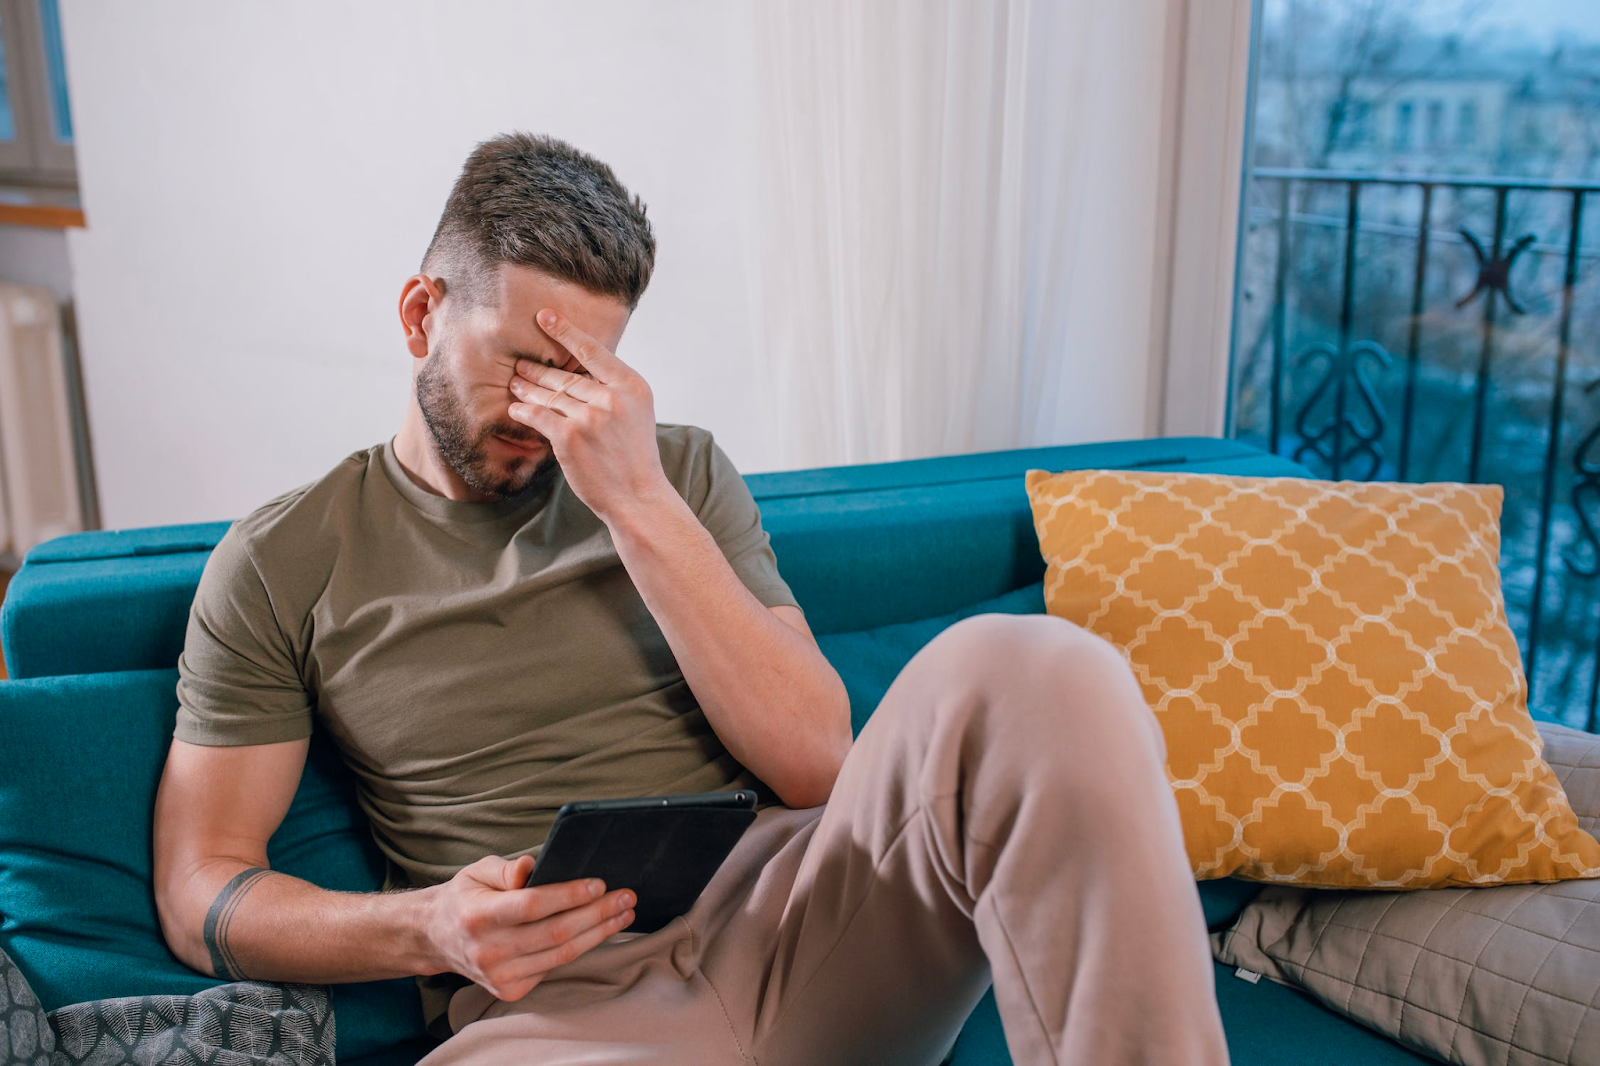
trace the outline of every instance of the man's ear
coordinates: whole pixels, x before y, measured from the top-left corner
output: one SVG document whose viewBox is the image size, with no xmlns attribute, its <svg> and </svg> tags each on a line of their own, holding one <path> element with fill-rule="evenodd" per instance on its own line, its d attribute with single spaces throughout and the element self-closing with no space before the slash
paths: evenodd
<svg viewBox="0 0 1600 1066">
<path fill-rule="evenodd" d="M 440 306 L 444 297 L 444 285 L 442 281 L 420 273 L 407 278 L 403 285 L 399 305 L 399 311 L 407 349 L 415 359 L 424 359 L 431 349 L 430 338 L 436 331 Z"/>
</svg>

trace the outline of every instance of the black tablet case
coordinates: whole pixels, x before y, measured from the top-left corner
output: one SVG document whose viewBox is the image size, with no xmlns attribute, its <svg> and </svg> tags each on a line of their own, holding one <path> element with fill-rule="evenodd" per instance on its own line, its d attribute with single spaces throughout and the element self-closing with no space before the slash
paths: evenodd
<svg viewBox="0 0 1600 1066">
<path fill-rule="evenodd" d="M 685 807 L 626 811 L 594 811 L 577 813 L 560 819 L 543 847 L 528 885 L 540 885 L 591 877 L 603 879 L 607 891 L 628 887 L 636 894 L 635 919 L 623 932 L 655 932 L 688 910 L 756 815 L 754 810 Z"/>
</svg>

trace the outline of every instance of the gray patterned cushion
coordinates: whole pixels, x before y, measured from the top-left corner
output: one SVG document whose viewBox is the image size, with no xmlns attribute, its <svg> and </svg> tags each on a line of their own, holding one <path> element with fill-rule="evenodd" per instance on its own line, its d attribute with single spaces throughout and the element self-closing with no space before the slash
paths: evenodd
<svg viewBox="0 0 1600 1066">
<path fill-rule="evenodd" d="M 1600 1066 L 1600 879 L 1467 889 L 1433 889 L 1408 892 L 1339 891 L 1267 886 L 1230 929 L 1212 936 L 1217 960 L 1307 990 L 1327 1005 L 1419 1051 L 1464 1066 Z M 1592 834 L 1600 825 L 1600 736 L 1540 722 L 1545 758 L 1562 782 L 1583 827 Z"/>
<path fill-rule="evenodd" d="M 242 981 L 214 986 L 192 996 L 162 995 L 100 999 L 44 1011 L 20 970 L 0 948 L 0 1066 L 190 1066 L 195 1063 L 222 1066 L 333 1066 L 336 1032 L 327 988 L 319 985 Z"/>
<path fill-rule="evenodd" d="M 27 981 L 6 953 L 0 948 L 0 1066 L 51 1066 L 55 1045 L 54 1036 L 41 1006 Z"/>
</svg>

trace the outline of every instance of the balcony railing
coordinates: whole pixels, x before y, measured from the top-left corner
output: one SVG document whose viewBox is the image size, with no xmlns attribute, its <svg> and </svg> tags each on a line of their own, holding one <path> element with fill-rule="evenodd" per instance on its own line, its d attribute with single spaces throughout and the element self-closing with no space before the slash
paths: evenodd
<svg viewBox="0 0 1600 1066">
<path fill-rule="evenodd" d="M 1600 344 L 1599 239 L 1585 240 L 1585 206 L 1600 185 L 1511 179 L 1255 168 L 1247 194 L 1230 422 L 1235 436 L 1259 441 L 1331 478 L 1490 481 L 1506 486 L 1501 563 L 1509 615 L 1518 634 L 1536 714 L 1595 730 L 1600 713 Z"/>
</svg>

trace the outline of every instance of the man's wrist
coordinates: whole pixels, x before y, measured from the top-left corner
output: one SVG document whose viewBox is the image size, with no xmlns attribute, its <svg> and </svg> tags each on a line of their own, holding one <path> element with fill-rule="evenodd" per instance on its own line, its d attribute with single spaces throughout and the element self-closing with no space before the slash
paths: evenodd
<svg viewBox="0 0 1600 1066">
<path fill-rule="evenodd" d="M 601 516 L 611 533 L 614 541 L 620 544 L 648 539 L 686 517 L 699 522 L 686 502 L 670 482 L 663 477 L 660 482 L 647 491 L 638 493 L 612 513 Z"/>
<path fill-rule="evenodd" d="M 414 975 L 427 975 L 439 973 L 448 968 L 440 961 L 438 949 L 431 935 L 434 926 L 431 904 L 436 893 L 431 887 L 378 894 L 378 898 L 390 908 L 390 914 L 398 923 L 397 943 L 401 945 L 404 965 Z"/>
</svg>

